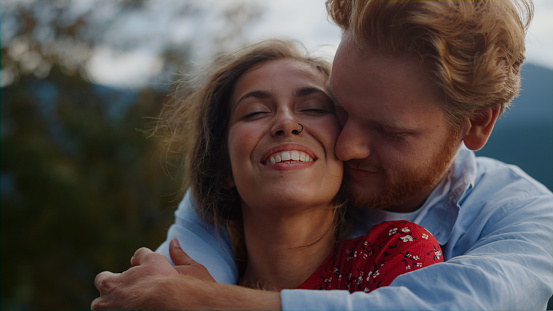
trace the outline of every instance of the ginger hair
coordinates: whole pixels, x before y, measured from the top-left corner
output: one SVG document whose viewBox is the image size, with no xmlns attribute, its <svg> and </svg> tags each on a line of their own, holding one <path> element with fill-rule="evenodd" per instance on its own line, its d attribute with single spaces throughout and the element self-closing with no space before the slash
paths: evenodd
<svg viewBox="0 0 553 311">
<path fill-rule="evenodd" d="M 445 96 L 443 109 L 451 126 L 456 129 L 462 128 L 465 120 L 474 118 L 481 109 L 499 105 L 501 113 L 511 104 L 511 100 L 518 94 L 520 87 L 520 70 L 525 57 L 525 36 L 533 15 L 533 5 L 531 0 L 491 0 L 469 1 L 451 0 L 429 1 L 389 1 L 375 0 L 361 1 L 339 0 L 327 0 L 326 4 L 329 15 L 344 31 L 351 31 L 358 47 L 369 46 L 389 55 L 407 55 L 420 57 L 428 70 L 433 81 Z"/>
</svg>

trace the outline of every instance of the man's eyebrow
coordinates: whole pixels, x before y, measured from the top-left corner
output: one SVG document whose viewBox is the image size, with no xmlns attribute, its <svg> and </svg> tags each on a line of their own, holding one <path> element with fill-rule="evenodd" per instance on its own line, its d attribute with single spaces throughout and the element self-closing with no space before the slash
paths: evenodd
<svg viewBox="0 0 553 311">
<path fill-rule="evenodd" d="M 391 120 L 383 119 L 385 120 L 374 121 L 376 120 L 369 121 L 374 125 L 372 126 L 377 126 L 387 128 L 391 130 L 396 130 L 410 132 L 417 132 L 417 128 L 413 126 L 398 120 Z"/>
</svg>

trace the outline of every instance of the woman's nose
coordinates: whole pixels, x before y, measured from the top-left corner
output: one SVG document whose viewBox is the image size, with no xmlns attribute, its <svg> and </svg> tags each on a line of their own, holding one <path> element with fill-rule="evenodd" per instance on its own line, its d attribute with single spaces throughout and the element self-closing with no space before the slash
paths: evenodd
<svg viewBox="0 0 553 311">
<path fill-rule="evenodd" d="M 298 135 L 303 132 L 303 125 L 301 125 L 297 119 L 292 113 L 288 112 L 281 112 L 277 114 L 275 122 L 272 127 L 271 132 L 273 136 L 287 136 Z"/>
</svg>

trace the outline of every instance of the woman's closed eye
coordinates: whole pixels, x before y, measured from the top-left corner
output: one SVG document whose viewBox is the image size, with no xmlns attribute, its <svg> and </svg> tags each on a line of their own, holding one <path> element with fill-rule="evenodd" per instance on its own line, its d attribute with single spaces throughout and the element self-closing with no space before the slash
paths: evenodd
<svg viewBox="0 0 553 311">
<path fill-rule="evenodd" d="M 244 120 L 254 120 L 262 117 L 265 115 L 270 113 L 270 111 L 264 110 L 257 110 L 259 111 L 246 112 L 241 119 Z"/>
<path fill-rule="evenodd" d="M 312 109 L 306 109 L 301 111 L 303 112 L 313 114 L 327 114 L 332 113 L 329 111 L 324 109 L 310 108 Z"/>
<path fill-rule="evenodd" d="M 297 107 L 298 111 L 312 115 L 318 115 L 335 114 L 334 108 L 332 104 L 327 100 L 313 99 L 314 100 L 309 100 L 302 103 Z"/>
<path fill-rule="evenodd" d="M 271 109 L 270 105 L 262 101 L 249 99 L 247 99 L 240 103 L 235 112 L 239 120 L 247 121 L 256 120 L 262 118 L 267 115 L 272 113 L 272 109 Z"/>
</svg>

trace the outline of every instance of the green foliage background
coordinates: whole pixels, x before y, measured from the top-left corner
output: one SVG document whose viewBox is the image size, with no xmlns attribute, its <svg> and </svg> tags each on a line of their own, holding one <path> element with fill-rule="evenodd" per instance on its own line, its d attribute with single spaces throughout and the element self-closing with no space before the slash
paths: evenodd
<svg viewBox="0 0 553 311">
<path fill-rule="evenodd" d="M 177 168 L 164 165 L 164 152 L 157 147 L 155 139 L 148 139 L 143 131 L 150 126 L 159 112 L 170 90 L 166 87 L 178 72 L 190 70 L 190 51 L 195 42 L 168 42 L 159 52 L 164 62 L 162 71 L 148 84 L 140 88 L 123 90 L 106 87 L 92 83 L 86 66 L 96 46 L 105 45 L 123 52 L 148 44 L 148 38 L 116 37 L 107 35 L 120 19 L 148 12 L 148 1 L 2 1 L 0 9 L 2 22 L 1 141 L 1 310 L 87 309 L 98 294 L 93 283 L 96 274 L 105 270 L 120 272 L 128 268 L 130 258 L 137 248 L 145 246 L 155 249 L 164 239 L 168 228 L 173 221 L 173 212 L 181 197 Z M 220 13 L 228 19 L 223 24 L 238 37 L 242 28 L 255 17 L 255 10 L 246 10 L 245 3 L 237 3 Z M 184 18 L 202 14 L 201 1 L 160 1 L 157 5 L 171 5 L 177 17 Z M 220 38 L 198 35 L 214 42 L 214 49 L 223 50 Z"/>
<path fill-rule="evenodd" d="M 128 267 L 128 261 L 134 250 L 143 245 L 154 247 L 164 239 L 164 232 L 172 220 L 171 199 L 176 193 L 175 183 L 160 168 L 160 160 L 153 141 L 146 139 L 138 129 L 145 127 L 143 116 L 156 116 L 164 95 L 153 90 L 144 90 L 124 115 L 117 119 L 109 117 L 101 103 L 110 102 L 112 96 L 98 96 L 90 84 L 76 76 L 60 75 L 53 81 L 60 92 L 52 99 L 58 104 L 54 113 L 56 120 L 55 131 L 36 103 L 40 101 L 32 90 L 42 83 L 32 78 L 21 79 L 18 84 L 2 89 L 2 122 L 11 122 L 11 129 L 2 138 L 2 174 L 3 190 L 1 202 L 2 240 L 2 310 L 24 307 L 33 309 L 86 307 L 94 295 L 93 279 L 95 274 L 103 270 L 122 271 Z"/>
</svg>

